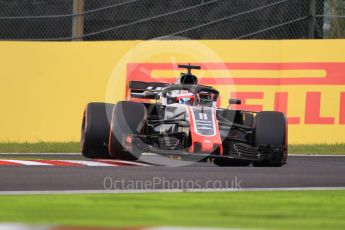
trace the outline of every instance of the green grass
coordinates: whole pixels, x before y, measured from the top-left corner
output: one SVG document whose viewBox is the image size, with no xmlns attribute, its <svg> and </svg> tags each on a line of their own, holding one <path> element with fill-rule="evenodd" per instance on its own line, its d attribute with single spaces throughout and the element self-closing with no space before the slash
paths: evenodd
<svg viewBox="0 0 345 230">
<path fill-rule="evenodd" d="M 63 142 L 59 143 L 49 142 L 27 143 L 19 143 L 9 142 L 7 143 L 0 143 L 0 153 L 48 153 L 46 152 L 53 153 L 71 153 L 80 152 L 80 144 L 77 142 Z M 294 154 L 330 154 L 345 155 L 345 143 L 341 144 L 332 144 L 334 145 L 320 144 L 309 145 L 307 144 L 293 145 L 289 145 L 289 153 Z"/>
<path fill-rule="evenodd" d="M 289 145 L 289 153 L 294 154 L 313 154 L 340 155 L 344 155 L 345 153 L 345 144 L 334 144 L 330 145 L 324 144 L 315 144 L 313 145 L 302 144 L 298 145 Z"/>
<path fill-rule="evenodd" d="M 13 196 L 0 196 L 0 222 L 15 222 L 41 224 L 78 225 L 123 227 L 146 226 L 185 226 L 222 227 L 264 229 L 321 229 L 345 229 L 345 191 L 286 191 L 282 192 L 245 192 L 211 193 L 169 193 L 135 194 L 72 195 L 35 195 Z"/>
<path fill-rule="evenodd" d="M 9 142 L 5 143 L 0 143 L 0 153 L 73 153 L 80 152 L 80 143 L 78 142 L 46 142 L 28 143 L 24 143 Z"/>
</svg>

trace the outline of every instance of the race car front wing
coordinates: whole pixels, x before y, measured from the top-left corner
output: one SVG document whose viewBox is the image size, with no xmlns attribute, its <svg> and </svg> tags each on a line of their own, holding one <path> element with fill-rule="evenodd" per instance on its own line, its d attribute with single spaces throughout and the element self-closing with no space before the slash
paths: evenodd
<svg viewBox="0 0 345 230">
<path fill-rule="evenodd" d="M 271 145 L 261 145 L 254 147 L 248 144 L 244 143 L 232 143 L 229 145 L 230 149 L 227 154 L 220 155 L 218 150 L 210 154 L 208 153 L 200 153 L 196 152 L 192 153 L 186 151 L 182 148 L 178 149 L 163 149 L 158 147 L 158 145 L 152 145 L 145 142 L 149 137 L 145 135 L 130 135 L 130 138 L 125 138 L 132 140 L 129 142 L 123 142 L 123 145 L 126 150 L 130 152 L 141 152 L 156 153 L 154 154 L 170 157 L 170 156 L 175 158 L 178 157 L 185 160 L 203 160 L 210 159 L 223 158 L 256 162 L 261 162 L 268 161 L 272 163 L 280 163 L 284 157 L 285 150 L 285 146 Z"/>
</svg>

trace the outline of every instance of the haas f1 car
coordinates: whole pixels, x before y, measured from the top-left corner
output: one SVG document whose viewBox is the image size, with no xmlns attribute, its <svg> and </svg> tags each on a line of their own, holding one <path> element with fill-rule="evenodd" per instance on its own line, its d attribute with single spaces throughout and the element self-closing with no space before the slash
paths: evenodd
<svg viewBox="0 0 345 230">
<path fill-rule="evenodd" d="M 144 153 L 152 153 L 178 159 L 189 159 L 201 161 L 211 160 L 218 166 L 247 166 L 251 164 L 255 166 L 281 166 L 287 162 L 287 122 L 284 114 L 280 112 L 269 111 L 255 112 L 229 109 L 231 104 L 240 104 L 241 100 L 229 99 L 229 105 L 227 109 L 217 107 L 217 101 L 220 93 L 213 87 L 198 84 L 198 78 L 192 74 L 192 69 L 200 69 L 200 66 L 180 65 L 178 67 L 187 69 L 187 73 L 182 73 L 175 84 L 154 82 L 130 81 L 128 87 L 130 99 L 126 101 L 120 101 L 115 104 L 103 103 L 89 103 L 86 107 L 83 117 L 81 143 L 82 153 L 85 157 L 102 159 L 106 158 L 126 160 L 136 160 Z"/>
</svg>

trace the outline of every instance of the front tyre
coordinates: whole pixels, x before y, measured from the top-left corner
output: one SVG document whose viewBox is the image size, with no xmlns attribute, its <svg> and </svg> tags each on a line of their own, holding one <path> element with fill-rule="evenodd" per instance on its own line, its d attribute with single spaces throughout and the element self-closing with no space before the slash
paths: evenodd
<svg viewBox="0 0 345 230">
<path fill-rule="evenodd" d="M 117 103 L 113 110 L 112 117 L 111 127 L 110 132 L 109 149 L 109 153 L 112 158 L 131 161 L 139 159 L 141 153 L 140 150 L 135 147 L 135 143 L 127 143 L 130 146 L 124 146 L 125 141 L 126 143 L 127 138 L 131 139 L 130 135 L 137 135 L 143 133 L 147 122 L 147 112 L 146 108 L 143 104 L 134 102 L 126 101 L 122 101 Z"/>
<path fill-rule="evenodd" d="M 109 158 L 108 149 L 109 136 L 110 128 L 110 121 L 113 108 L 115 104 L 103 103 L 89 103 L 86 107 L 84 111 L 81 132 L 81 152 L 84 157 L 91 158 Z"/>
<path fill-rule="evenodd" d="M 286 163 L 287 157 L 287 124 L 286 119 L 284 114 L 280 112 L 270 111 L 263 111 L 265 112 L 260 112 L 255 116 L 254 131 L 254 146 L 265 145 L 280 146 L 282 151 L 276 151 L 272 152 L 271 159 L 267 161 L 263 162 L 253 162 L 253 166 L 270 167 L 268 166 L 276 167 L 280 167 Z"/>
</svg>

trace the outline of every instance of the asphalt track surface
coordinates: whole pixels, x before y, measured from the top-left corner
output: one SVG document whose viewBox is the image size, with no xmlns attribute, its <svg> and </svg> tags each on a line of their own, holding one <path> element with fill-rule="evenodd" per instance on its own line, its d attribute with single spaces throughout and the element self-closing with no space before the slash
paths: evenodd
<svg viewBox="0 0 345 230">
<path fill-rule="evenodd" d="M 140 166 L 94 167 L 50 166 L 12 166 L 0 165 L 0 191 L 55 191 L 78 190 L 94 190 L 107 191 L 124 190 L 187 189 L 226 189 L 275 188 L 294 188 L 317 187 L 345 187 L 345 156 L 289 156 L 288 164 L 280 168 L 259 167 L 220 167 L 216 166 L 211 163 L 197 163 L 183 167 L 153 166 L 146 167 Z M 59 155 L 41 154 L 0 154 L 0 159 L 15 159 L 88 160 L 78 155 L 73 155 L 63 154 Z M 148 158 L 154 158 L 154 156 L 148 156 Z"/>
</svg>

